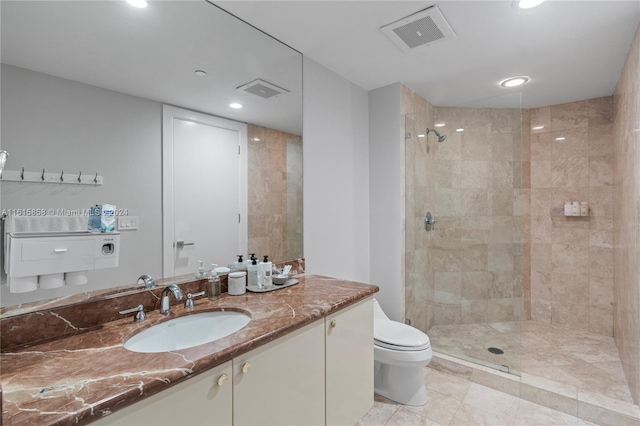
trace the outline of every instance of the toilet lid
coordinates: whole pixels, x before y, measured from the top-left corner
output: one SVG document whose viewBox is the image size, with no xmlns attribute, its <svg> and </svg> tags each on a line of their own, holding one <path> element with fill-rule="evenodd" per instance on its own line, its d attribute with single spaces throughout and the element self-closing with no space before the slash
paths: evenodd
<svg viewBox="0 0 640 426">
<path fill-rule="evenodd" d="M 413 327 L 399 322 L 388 320 L 374 320 L 374 344 L 391 349 L 404 350 L 421 350 L 430 347 L 429 337 L 421 331 Z"/>
</svg>

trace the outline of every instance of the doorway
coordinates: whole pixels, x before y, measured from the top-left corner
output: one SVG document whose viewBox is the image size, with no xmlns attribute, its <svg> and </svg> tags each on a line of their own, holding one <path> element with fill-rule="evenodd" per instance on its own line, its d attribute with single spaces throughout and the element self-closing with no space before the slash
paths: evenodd
<svg viewBox="0 0 640 426">
<path fill-rule="evenodd" d="M 209 269 L 212 263 L 227 265 L 234 261 L 236 254 L 247 253 L 247 124 L 170 106 L 163 105 L 163 273 L 165 278 L 197 272 L 199 261 L 203 261 L 205 268 Z"/>
</svg>

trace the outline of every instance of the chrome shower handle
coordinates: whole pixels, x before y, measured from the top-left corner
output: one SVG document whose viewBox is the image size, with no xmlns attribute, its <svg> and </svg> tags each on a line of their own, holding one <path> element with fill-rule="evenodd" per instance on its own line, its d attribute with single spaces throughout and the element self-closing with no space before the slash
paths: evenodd
<svg viewBox="0 0 640 426">
<path fill-rule="evenodd" d="M 436 222 L 436 220 L 429 211 L 425 215 L 424 223 L 425 225 L 425 229 L 426 231 L 430 231 L 434 229 L 434 226 Z"/>
</svg>

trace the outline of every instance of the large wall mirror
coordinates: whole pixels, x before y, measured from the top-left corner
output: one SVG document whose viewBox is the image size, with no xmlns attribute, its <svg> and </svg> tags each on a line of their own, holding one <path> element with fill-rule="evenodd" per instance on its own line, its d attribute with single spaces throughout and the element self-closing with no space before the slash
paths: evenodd
<svg viewBox="0 0 640 426">
<path fill-rule="evenodd" d="M 2 285 L 2 307 L 132 284 L 142 274 L 163 278 L 163 253 L 162 138 L 163 104 L 246 124 L 248 185 L 247 194 L 247 251 L 270 255 L 274 262 L 302 257 L 302 55 L 207 1 L 151 1 L 145 9 L 137 9 L 122 1 L 29 1 L 1 2 L 1 147 L 10 154 L 4 171 L 60 173 L 67 182 L 81 175 L 100 175 L 104 180 L 103 185 L 86 185 L 15 182 L 1 181 L 1 209 L 12 215 L 31 208 L 37 211 L 79 211 L 95 204 L 110 204 L 138 219 L 137 230 L 122 230 L 119 267 L 89 271 L 89 284 L 14 294 Z M 205 235 L 216 215 L 215 208 L 196 227 Z M 195 181 L 189 197 L 207 197 Z M 206 262 L 225 265 L 235 260 L 229 259 L 201 259 Z M 243 104 L 241 109 L 229 108 L 233 102 Z M 217 235 L 210 236 L 218 244 L 225 244 Z"/>
</svg>

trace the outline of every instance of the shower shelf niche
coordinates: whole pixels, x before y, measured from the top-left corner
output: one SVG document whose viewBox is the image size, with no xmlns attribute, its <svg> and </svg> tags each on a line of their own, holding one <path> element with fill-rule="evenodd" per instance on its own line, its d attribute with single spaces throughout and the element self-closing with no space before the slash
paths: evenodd
<svg viewBox="0 0 640 426">
<path fill-rule="evenodd" d="M 565 216 L 563 206 L 558 208 L 551 208 L 550 213 L 552 221 L 589 221 L 591 209 L 589 209 L 589 214 L 586 216 Z"/>
</svg>

